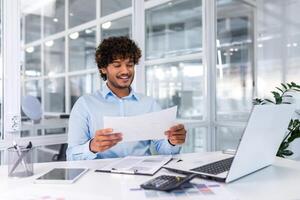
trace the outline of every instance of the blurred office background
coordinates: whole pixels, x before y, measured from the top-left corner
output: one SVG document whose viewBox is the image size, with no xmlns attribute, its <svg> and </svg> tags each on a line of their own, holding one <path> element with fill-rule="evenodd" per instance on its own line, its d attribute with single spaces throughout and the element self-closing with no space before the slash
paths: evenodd
<svg viewBox="0 0 300 200">
<path fill-rule="evenodd" d="M 188 130 L 187 142 L 183 147 L 183 152 L 196 152 L 236 148 L 249 115 L 254 97 L 266 97 L 271 95 L 270 91 L 283 82 L 300 82 L 300 9 L 300 0 L 208 0 L 138 0 L 20 0 L 19 5 L 21 10 L 20 27 L 21 37 L 21 66 L 20 71 L 21 81 L 21 96 L 30 95 L 37 97 L 41 103 L 44 119 L 55 118 L 52 124 L 40 125 L 34 123 L 35 129 L 25 123 L 17 137 L 33 141 L 37 148 L 36 162 L 55 161 L 65 149 L 67 126 L 66 119 L 56 119 L 62 114 L 69 114 L 75 102 L 81 95 L 92 93 L 101 88 L 104 83 L 100 79 L 94 59 L 95 48 L 105 37 L 125 35 L 139 42 L 144 53 L 140 66 L 137 66 L 136 89 L 155 98 L 163 108 L 178 105 L 178 119 L 185 124 Z M 205 42 L 215 34 L 209 30 L 216 30 L 215 52 L 209 53 Z M 0 146 L 2 150 L 9 145 L 4 133 L 1 127 Z M 216 18 L 204 14 L 212 11 Z M 1 88 L 0 101 L 4 102 Z M 5 79 L 1 73 L 1 85 Z M 206 63 L 216 63 L 210 66 Z M 1 14 L 5 7 L 1 7 Z M 212 5 L 213 9 L 208 8 Z"/>
</svg>

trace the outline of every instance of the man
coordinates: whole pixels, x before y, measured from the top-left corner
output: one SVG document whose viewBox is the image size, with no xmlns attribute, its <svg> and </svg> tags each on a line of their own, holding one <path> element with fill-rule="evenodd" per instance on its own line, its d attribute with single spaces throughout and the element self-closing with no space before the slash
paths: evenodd
<svg viewBox="0 0 300 200">
<path fill-rule="evenodd" d="M 159 106 L 152 98 L 139 94 L 135 93 L 131 87 L 131 84 L 134 78 L 134 68 L 141 56 L 141 51 L 133 41 L 126 37 L 113 37 L 103 40 L 96 50 L 95 58 L 101 77 L 106 83 L 101 91 L 98 91 L 91 95 L 85 95 L 79 98 L 75 104 L 70 115 L 69 126 L 67 157 L 68 160 L 77 160 L 122 157 L 129 155 L 151 155 L 150 149 L 150 145 L 153 145 L 159 154 L 174 154 L 179 153 L 181 144 L 185 143 L 186 131 L 182 124 L 176 125 L 165 131 L 166 139 L 158 140 L 129 142 L 119 143 L 122 139 L 122 133 L 115 133 L 111 127 L 103 127 L 103 116 L 132 116 L 161 110 Z"/>
</svg>

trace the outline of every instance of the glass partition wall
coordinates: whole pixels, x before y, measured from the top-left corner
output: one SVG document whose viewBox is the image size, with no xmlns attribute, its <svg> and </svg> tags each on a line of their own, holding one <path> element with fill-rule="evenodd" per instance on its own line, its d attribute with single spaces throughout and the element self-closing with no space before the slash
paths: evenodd
<svg viewBox="0 0 300 200">
<path fill-rule="evenodd" d="M 217 150 L 221 150 L 229 148 L 235 149 L 242 134 L 252 106 L 252 100 L 254 96 L 254 83 L 255 79 L 254 68 L 255 67 L 254 60 L 254 38 L 255 34 L 254 32 L 255 12 L 256 6 L 254 1 L 240 1 L 234 0 L 230 1 L 218 0 L 216 7 L 216 33 L 216 58 L 217 62 L 216 69 L 216 124 L 215 128 L 216 136 L 215 146 Z"/>
<path fill-rule="evenodd" d="M 207 127 L 198 125 L 206 121 L 205 117 L 204 84 L 205 80 L 204 69 L 202 62 L 202 8 L 202 0 L 178 0 L 168 2 L 154 6 L 147 7 L 145 11 L 145 52 L 146 94 L 155 98 L 163 108 L 174 106 L 178 106 L 178 118 L 185 121 L 186 127 L 188 131 L 187 143 L 183 146 L 183 152 L 202 151 L 206 148 L 206 139 Z"/>
</svg>

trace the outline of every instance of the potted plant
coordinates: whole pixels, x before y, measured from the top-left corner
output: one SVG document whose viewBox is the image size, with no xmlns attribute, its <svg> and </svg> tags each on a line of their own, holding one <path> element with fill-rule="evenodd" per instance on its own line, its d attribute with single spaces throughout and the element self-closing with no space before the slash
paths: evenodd
<svg viewBox="0 0 300 200">
<path fill-rule="evenodd" d="M 300 92 L 300 86 L 293 82 L 289 83 L 285 83 L 287 84 L 281 83 L 281 87 L 276 87 L 276 91 L 271 91 L 274 99 L 275 100 L 267 99 L 254 98 L 253 103 L 255 105 L 272 104 L 291 104 L 290 99 L 293 97 L 291 93 L 294 92 Z M 277 153 L 277 156 L 281 157 L 285 157 L 293 155 L 293 151 L 289 150 L 288 148 L 293 141 L 298 138 L 300 138 L 300 123 L 299 119 L 291 119 L 291 120 L 288 127 L 286 135 L 281 143 Z"/>
</svg>

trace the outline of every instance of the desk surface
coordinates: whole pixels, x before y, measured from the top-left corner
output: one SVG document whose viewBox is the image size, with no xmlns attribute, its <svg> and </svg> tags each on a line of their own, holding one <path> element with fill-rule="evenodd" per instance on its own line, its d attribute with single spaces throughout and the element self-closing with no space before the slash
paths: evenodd
<svg viewBox="0 0 300 200">
<path fill-rule="evenodd" d="M 112 161 L 112 159 L 106 159 L 102 160 L 82 161 L 44 163 L 34 164 L 35 175 L 27 178 L 7 178 L 7 166 L 0 166 L 0 200 L 3 193 L 11 197 L 17 194 L 24 193 L 31 193 L 37 191 L 47 194 L 58 194 L 69 198 L 64 199 L 106 199 L 128 199 L 129 189 L 133 187 L 137 188 L 140 184 L 152 178 L 148 176 L 114 174 L 94 172 L 95 169 L 99 169 Z M 231 194 L 238 199 L 300 199 L 300 162 L 290 160 L 286 159 L 276 158 L 275 163 L 271 166 L 226 185 L 223 187 Z M 33 180 L 37 177 L 55 167 L 85 167 L 91 169 L 77 181 L 73 184 L 66 185 L 52 184 L 34 184 Z M 182 158 L 189 157 L 199 157 L 204 153 L 194 153 L 192 154 L 183 154 L 177 155 Z M 163 174 L 173 174 L 162 168 L 155 176 Z M 177 199 L 187 199 L 182 196 Z M 11 198 L 15 200 L 20 198 Z"/>
</svg>

